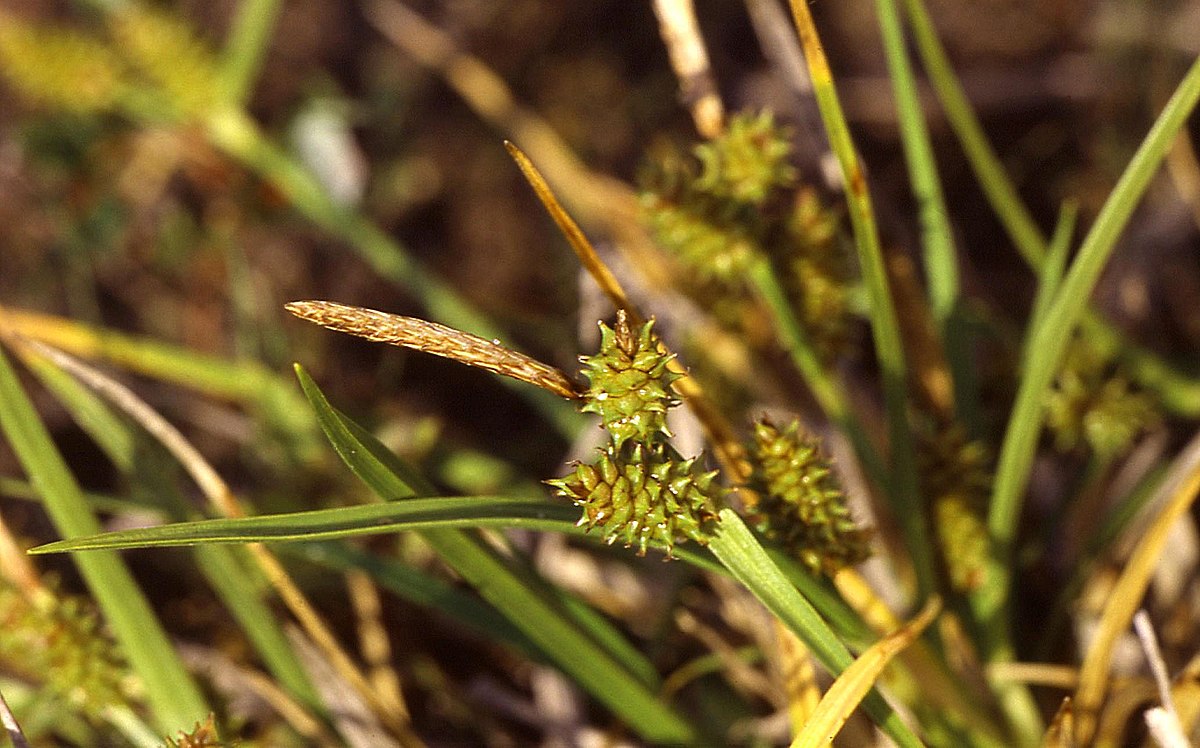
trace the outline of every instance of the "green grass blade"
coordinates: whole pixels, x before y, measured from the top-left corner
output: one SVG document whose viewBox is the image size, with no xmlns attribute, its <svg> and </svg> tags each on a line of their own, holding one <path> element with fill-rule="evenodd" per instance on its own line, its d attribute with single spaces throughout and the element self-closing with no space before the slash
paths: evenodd
<svg viewBox="0 0 1200 748">
<path fill-rule="evenodd" d="M 188 727 L 206 718 L 210 710 L 191 676 L 179 659 L 150 606 L 119 557 L 110 551 L 76 558 L 75 562 L 130 662 L 143 681 L 147 698 L 154 712 L 156 726 L 165 733 Z M 45 508 L 61 534 L 68 537 L 98 533 L 100 525 L 85 502 L 79 487 L 22 388 L 6 355 L 0 350 L 0 425 L 24 469 L 45 499 Z"/>
<path fill-rule="evenodd" d="M 955 75 L 922 0 L 904 0 L 918 53 L 945 113 L 990 204 L 1017 250 L 1034 271 L 1039 270 L 1048 250 L 1047 241 L 1019 196 L 987 138 Z M 1087 336 L 1100 338 L 1105 344 L 1118 352 L 1139 384 L 1158 394 L 1165 407 L 1184 417 L 1200 416 L 1200 380 L 1169 365 L 1153 353 L 1133 345 L 1101 318 L 1089 312 L 1083 322 Z"/>
<path fill-rule="evenodd" d="M 1032 342 L 1032 332 L 1040 328 L 1051 303 L 1058 292 L 1067 263 L 1078 212 L 1077 204 L 1073 201 L 1068 201 L 1061 209 L 1058 222 L 1045 260 L 1039 272 L 1038 286 L 1027 329 L 1031 333 L 1026 343 Z"/>
<path fill-rule="evenodd" d="M 988 200 L 1018 251 L 1035 271 L 1040 267 L 1046 253 L 1046 239 L 1024 205 L 998 157 L 993 150 L 954 72 L 922 0 L 905 0 L 907 16 L 914 35 L 915 45 L 938 98 Z"/>
<path fill-rule="evenodd" d="M 896 0 L 877 0 L 876 4 L 891 83 L 896 99 L 898 119 L 909 177 L 918 211 L 931 310 L 943 344 L 953 383 L 956 412 L 972 434 L 980 431 L 977 383 L 960 307 L 961 302 L 958 264 L 947 210 L 932 148 L 904 38 L 904 33 Z"/>
<path fill-rule="evenodd" d="M 518 499 L 506 496 L 443 497 L 439 496 L 299 512 L 236 518 L 207 519 L 104 533 L 58 541 L 37 547 L 32 553 L 44 553 L 142 547 L 169 547 L 220 543 L 275 542 L 327 540 L 404 531 L 444 528 L 498 527 L 545 531 L 570 531 L 578 517 L 578 510 L 571 506 L 551 504 L 542 500 Z"/>
<path fill-rule="evenodd" d="M 820 41 L 816 38 L 811 16 L 804 0 L 791 0 L 791 6 L 801 37 L 817 104 L 833 151 L 839 163 L 845 183 L 847 203 L 870 310 L 869 315 L 876 353 L 881 371 L 891 453 L 890 480 L 883 487 L 904 536 L 906 548 L 911 557 L 918 586 L 918 597 L 923 597 L 936 587 L 932 546 L 925 509 L 919 497 L 914 451 L 907 407 L 907 376 L 903 347 L 868 188 Z"/>
<path fill-rule="evenodd" d="M 241 0 L 234 16 L 222 55 L 220 74 L 221 89 L 224 100 L 231 104 L 244 104 L 248 99 L 266 53 L 283 0 Z"/>
<path fill-rule="evenodd" d="M 767 554 L 749 529 L 734 511 L 729 508 L 722 510 L 709 544 L 713 554 L 728 568 L 732 575 L 748 589 L 775 615 L 804 642 L 826 669 L 836 676 L 851 664 L 854 658 L 808 601 L 801 595 Z M 862 701 L 862 706 L 877 724 L 900 746 L 918 746 L 923 745 L 878 693 L 874 691 Z"/>
<path fill-rule="evenodd" d="M 1200 99 L 1200 62 L 1199 58 L 1189 70 L 1137 151 L 1098 215 L 1094 224 L 1082 242 L 1078 254 L 1034 338 L 998 463 L 996 481 L 989 513 L 989 529 L 1003 550 L 1009 548 L 1014 538 L 1023 494 L 1034 455 L 1037 434 L 1042 422 L 1042 398 L 1054 375 L 1069 338 L 1080 320 L 1092 291 L 1121 233 L 1174 138 Z"/>
<path fill-rule="evenodd" d="M 1172 140 L 1200 98 L 1200 60 L 1196 60 L 1134 156 L 1102 208 L 1039 327 L 1031 332 L 1029 355 L 1023 363 L 1019 387 L 999 456 L 987 524 L 997 547 L 983 586 L 971 596 L 970 605 L 982 629 L 984 654 L 991 660 L 1008 660 L 1014 656 L 1009 628 L 1009 603 L 1011 592 L 1011 561 L 1021 507 L 1044 418 L 1043 398 L 1055 375 L 1071 335 L 1083 315 L 1089 297 L 1119 235 L 1166 152 Z M 1024 690 L 1010 686 L 1002 689 L 1000 696 L 1019 734 L 1028 742 L 1041 733 L 1035 707 Z"/>
</svg>

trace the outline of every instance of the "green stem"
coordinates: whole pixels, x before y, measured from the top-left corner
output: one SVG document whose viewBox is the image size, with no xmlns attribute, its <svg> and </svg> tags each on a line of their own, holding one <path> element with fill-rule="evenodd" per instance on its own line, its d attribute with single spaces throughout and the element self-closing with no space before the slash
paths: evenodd
<svg viewBox="0 0 1200 748">
<path fill-rule="evenodd" d="M 852 411 L 840 382 L 825 368 L 810 343 L 770 262 L 764 258 L 755 262 L 749 267 L 747 277 L 772 313 L 781 342 L 824 413 L 849 439 L 871 484 L 884 491 L 887 485 L 887 473 L 875 447 L 867 436 L 859 420 Z"/>
<path fill-rule="evenodd" d="M 824 125 L 844 178 L 847 201 L 861 269 L 870 307 L 870 319 L 876 354 L 881 370 L 891 456 L 887 496 L 903 533 L 915 572 L 918 598 L 925 598 L 936 586 L 930 535 L 925 507 L 919 497 L 915 459 L 907 408 L 906 365 L 895 307 L 893 303 L 866 177 L 861 167 L 829 68 L 817 40 L 802 38 L 815 96 Z M 792 13 L 798 20 L 807 19 L 806 26 L 800 29 L 803 38 L 814 33 L 805 0 L 791 0 Z"/>
<path fill-rule="evenodd" d="M 226 102 L 233 105 L 242 105 L 248 99 L 266 53 L 283 0 L 242 0 L 233 19 L 224 50 L 221 68 L 222 95 Z"/>
<path fill-rule="evenodd" d="M 895 0 L 877 0 L 876 4 L 890 78 L 896 98 L 898 119 L 910 181 L 918 209 L 931 310 L 943 344 L 953 383 L 956 411 L 961 421 L 976 435 L 980 432 L 977 384 L 960 309 L 960 286 L 955 248 L 933 152 L 904 38 L 900 15 Z"/>
</svg>

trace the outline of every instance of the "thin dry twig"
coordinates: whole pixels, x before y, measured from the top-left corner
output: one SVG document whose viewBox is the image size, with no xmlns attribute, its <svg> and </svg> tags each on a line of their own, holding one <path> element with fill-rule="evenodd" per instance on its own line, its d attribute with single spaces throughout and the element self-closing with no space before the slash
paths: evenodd
<svg viewBox="0 0 1200 748">
<path fill-rule="evenodd" d="M 568 399 L 580 398 L 579 388 L 561 370 L 504 346 L 497 340 L 490 340 L 430 321 L 326 301 L 299 301 L 285 304 L 285 308 L 295 316 L 331 329 L 371 340 L 409 348 L 439 356 L 536 385 Z"/>
<path fill-rule="evenodd" d="M 704 137 L 710 139 L 720 134 L 724 126 L 724 109 L 713 76 L 704 42 L 701 36 L 692 0 L 654 0 L 653 7 L 659 23 L 660 32 L 673 69 L 679 82 L 681 99 L 689 109 L 698 132 Z"/>
</svg>

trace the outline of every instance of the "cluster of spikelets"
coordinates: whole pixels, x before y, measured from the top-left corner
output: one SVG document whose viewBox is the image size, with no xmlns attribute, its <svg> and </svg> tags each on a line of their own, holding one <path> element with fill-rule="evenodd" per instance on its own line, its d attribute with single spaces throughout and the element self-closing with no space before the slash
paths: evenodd
<svg viewBox="0 0 1200 748">
<path fill-rule="evenodd" d="M 947 576 L 953 588 L 965 592 L 976 590 L 984 584 L 990 548 L 989 535 L 983 515 L 991 488 L 990 454 L 983 442 L 969 439 L 962 426 L 953 425 L 918 431 L 917 445 L 918 467 L 922 491 L 932 507 L 932 519 Z"/>
<path fill-rule="evenodd" d="M 584 509 L 580 524 L 599 529 L 608 543 L 620 541 L 627 547 L 635 545 L 640 556 L 652 545 L 664 549 L 669 556 L 676 542 L 687 539 L 706 543 L 707 524 L 715 520 L 724 491 L 716 482 L 716 471 L 704 471 L 696 458 L 685 459 L 670 445 L 666 419 L 667 410 L 678 403 L 670 386 L 680 376 L 667 369 L 672 356 L 664 353 L 649 321 L 634 331 L 623 313 L 619 314 L 614 328 L 601 323 L 602 339 L 598 354 L 582 358 L 590 385 L 583 410 L 598 414 L 609 438 L 595 463 L 576 465 L 573 474 L 548 482 L 563 496 Z"/>
<path fill-rule="evenodd" d="M 816 349 L 827 360 L 844 349 L 849 305 L 850 259 L 837 239 L 838 216 L 810 189 L 796 189 L 797 175 L 789 160 L 792 151 L 789 134 L 768 112 L 733 116 L 723 134 L 684 153 L 664 148 L 650 166 L 643 170 L 641 200 L 643 215 L 657 243 L 672 253 L 703 289 L 704 298 L 719 309 L 729 296 L 739 297 L 742 280 L 753 263 L 773 262 Z"/>
<path fill-rule="evenodd" d="M 129 677 L 112 641 L 102 632 L 98 614 L 84 598 L 57 595 L 47 587 L 25 593 L 8 583 L 0 585 L 0 663 L 6 671 L 38 687 L 43 703 L 61 701 L 99 721 L 105 710 L 130 703 Z"/>
<path fill-rule="evenodd" d="M 215 56 L 180 18 L 133 2 L 108 16 L 107 35 L 93 35 L 57 27 L 40 27 L 0 13 L 0 73 L 32 99 L 48 106 L 81 113 L 120 112 L 190 121 L 210 111 L 219 98 L 218 65 Z"/>
<path fill-rule="evenodd" d="M 1137 436 L 1161 421 L 1161 413 L 1153 397 L 1134 388 L 1130 379 L 1113 359 L 1089 339 L 1078 336 L 1071 342 L 1054 386 L 1046 398 L 1047 427 L 1054 435 L 1057 448 L 1065 452 L 1085 444 L 1102 458 L 1112 458 L 1128 450 Z"/>
<path fill-rule="evenodd" d="M 754 517 L 757 529 L 770 539 L 797 554 L 802 562 L 814 573 L 832 573 L 841 568 L 859 563 L 868 557 L 871 532 L 859 526 L 851 514 L 840 482 L 816 440 L 803 433 L 795 420 L 782 431 L 766 419 L 755 425 L 752 455 L 758 471 L 756 484 L 761 494 Z"/>
</svg>

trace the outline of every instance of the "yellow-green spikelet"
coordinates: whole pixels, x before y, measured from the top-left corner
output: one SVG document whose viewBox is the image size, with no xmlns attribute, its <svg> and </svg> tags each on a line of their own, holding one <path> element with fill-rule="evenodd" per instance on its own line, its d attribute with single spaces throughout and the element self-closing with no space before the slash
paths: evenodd
<svg viewBox="0 0 1200 748">
<path fill-rule="evenodd" d="M 789 133 L 777 124 L 769 110 L 755 114 L 740 114 L 731 118 L 725 132 L 715 139 L 696 146 L 694 152 L 701 165 L 701 173 L 695 184 L 695 188 L 712 196 L 737 203 L 759 205 L 766 201 L 776 189 L 788 186 L 795 180 L 796 172 L 788 160 L 792 150 Z"/>
<path fill-rule="evenodd" d="M 702 544 L 706 542 L 705 525 L 716 517 L 716 495 L 720 488 L 714 484 L 717 471 L 704 472 L 694 459 L 684 460 L 666 443 L 650 446 L 632 443 L 620 451 L 610 445 L 594 464 L 577 464 L 573 473 L 565 478 L 548 481 L 561 495 L 584 509 L 578 525 L 600 529 L 606 541 L 611 544 L 619 540 L 627 547 L 636 546 L 640 556 L 652 545 L 664 548 L 669 557 L 676 541 L 690 539 Z"/>
<path fill-rule="evenodd" d="M 816 441 L 802 434 L 796 421 L 782 431 L 768 420 L 755 424 L 754 455 L 759 471 L 759 481 L 763 496 L 756 509 L 758 529 L 768 537 L 793 550 L 814 573 L 831 571 L 860 562 L 868 557 L 870 531 L 859 526 L 850 513 L 842 487 Z"/>
<path fill-rule="evenodd" d="M 671 357 L 662 353 L 652 329 L 653 320 L 647 322 L 635 332 L 630 327 L 624 314 L 620 313 L 613 328 L 600 324 L 602 336 L 600 351 L 594 356 L 583 357 L 584 373 L 590 383 L 583 411 L 598 414 L 615 447 L 619 450 L 627 441 L 649 442 L 671 435 L 666 426 L 666 411 L 680 401 L 672 394 L 671 383 L 681 376 L 667 370 Z"/>
<path fill-rule="evenodd" d="M 984 508 L 990 492 L 992 478 L 989 468 L 990 452 L 982 442 L 969 439 L 962 426 L 954 425 L 926 433 L 918 431 L 918 467 L 922 492 L 932 506 L 932 517 L 947 575 L 953 588 L 962 591 L 976 590 L 985 583 L 990 547 L 990 541 L 984 517 Z"/>
</svg>

